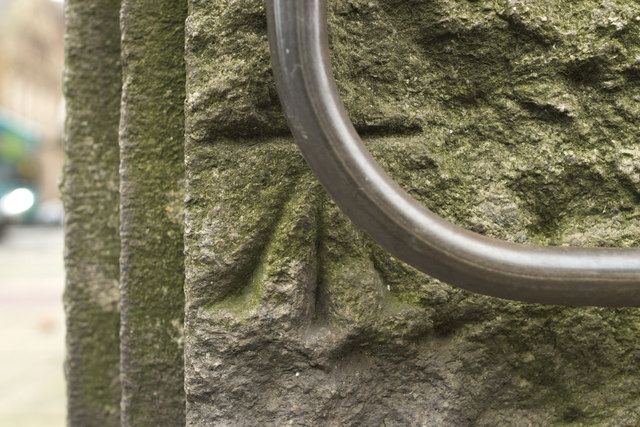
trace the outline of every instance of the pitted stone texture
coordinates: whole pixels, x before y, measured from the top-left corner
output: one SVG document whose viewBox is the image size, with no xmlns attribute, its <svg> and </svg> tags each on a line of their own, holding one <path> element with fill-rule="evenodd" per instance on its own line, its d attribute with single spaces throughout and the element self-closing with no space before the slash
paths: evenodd
<svg viewBox="0 0 640 427">
<path fill-rule="evenodd" d="M 293 425 L 511 425 L 584 423 L 634 425 L 640 422 L 638 344 L 640 313 L 634 309 L 562 308 L 514 303 L 466 293 L 429 278 L 395 260 L 358 232 L 327 198 L 308 171 L 285 132 L 269 70 L 262 1 L 191 1 L 187 29 L 187 135 L 185 388 L 187 396 L 187 424 Z M 330 29 L 333 63 L 344 102 L 375 157 L 407 191 L 438 213 L 461 226 L 499 238 L 527 243 L 637 246 L 640 186 L 636 183 L 639 88 L 640 11 L 636 2 L 558 1 L 389 1 L 330 1 Z"/>
<path fill-rule="evenodd" d="M 121 80 L 119 14 L 120 0 L 98 1 L 68 0 L 65 4 L 66 23 L 64 88 L 67 113 L 65 143 L 66 158 L 61 192 L 65 207 L 65 247 L 66 288 L 64 296 L 67 334 L 67 360 L 65 365 L 68 402 L 68 423 L 72 426 L 119 426 L 120 383 L 119 378 L 119 285 L 118 144 L 118 130 Z"/>
<path fill-rule="evenodd" d="M 186 1 L 159 1 L 123 0 L 121 19 L 123 71 L 123 90 L 120 134 L 121 214 L 121 295 L 122 315 L 121 328 L 122 424 L 126 426 L 159 425 L 179 426 L 184 424 L 183 358 L 184 278 L 183 233 L 184 189 L 184 24 L 187 6 Z"/>
</svg>

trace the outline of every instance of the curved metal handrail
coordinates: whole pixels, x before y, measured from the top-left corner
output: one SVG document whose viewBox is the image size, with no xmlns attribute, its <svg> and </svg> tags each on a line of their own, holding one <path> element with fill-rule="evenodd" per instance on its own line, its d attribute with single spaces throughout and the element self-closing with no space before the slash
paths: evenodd
<svg viewBox="0 0 640 427">
<path fill-rule="evenodd" d="M 482 236 L 451 224 L 421 205 L 395 183 L 379 166 L 362 143 L 341 102 L 330 66 L 327 36 L 326 0 L 267 0 L 269 35 L 274 72 L 279 94 L 290 128 L 303 155 L 318 179 L 348 217 L 393 255 L 430 275 L 455 286 L 486 295 L 528 302 L 567 305 L 622 306 L 640 306 L 640 249 L 547 247 L 510 243 Z"/>
</svg>

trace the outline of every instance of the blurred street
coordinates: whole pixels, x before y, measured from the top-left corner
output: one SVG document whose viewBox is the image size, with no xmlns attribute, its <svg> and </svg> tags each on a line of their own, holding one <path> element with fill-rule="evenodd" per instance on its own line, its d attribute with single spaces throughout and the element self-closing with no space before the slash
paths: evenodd
<svg viewBox="0 0 640 427">
<path fill-rule="evenodd" d="M 0 349 L 0 426 L 7 427 L 37 426 L 50 427 L 65 426 L 65 397 L 63 365 L 64 357 L 64 317 L 62 299 L 64 281 L 63 258 L 63 233 L 61 227 L 32 226 L 16 226 L 8 228 L 0 239 Z"/>
</svg>

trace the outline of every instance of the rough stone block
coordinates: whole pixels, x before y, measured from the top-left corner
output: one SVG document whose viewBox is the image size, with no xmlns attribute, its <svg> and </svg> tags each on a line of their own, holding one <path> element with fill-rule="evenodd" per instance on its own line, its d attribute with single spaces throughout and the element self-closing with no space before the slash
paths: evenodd
<svg viewBox="0 0 640 427">
<path fill-rule="evenodd" d="M 188 425 L 224 424 L 511 425 L 615 422 L 631 426 L 640 420 L 637 338 L 640 327 L 639 310 L 548 307 L 497 300 L 450 288 L 395 260 L 355 229 L 326 197 L 310 175 L 286 135 L 269 68 L 263 1 L 191 1 L 187 29 L 187 142 L 185 383 Z M 338 85 L 348 111 L 374 155 L 404 188 L 439 214 L 460 225 L 491 236 L 524 243 L 635 246 L 640 236 L 638 225 L 637 145 L 639 9 L 635 2 L 485 1 L 373 1 L 330 1 L 330 43 Z"/>
</svg>

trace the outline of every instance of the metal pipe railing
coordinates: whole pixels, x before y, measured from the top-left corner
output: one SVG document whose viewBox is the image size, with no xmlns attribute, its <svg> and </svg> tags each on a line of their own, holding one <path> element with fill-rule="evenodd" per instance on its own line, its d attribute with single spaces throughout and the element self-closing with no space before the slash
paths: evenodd
<svg viewBox="0 0 640 427">
<path fill-rule="evenodd" d="M 608 306 L 640 306 L 640 248 L 592 248 L 548 247 L 510 243 L 482 236 L 451 224 L 421 205 L 397 185 L 379 166 L 362 143 L 341 102 L 330 66 L 327 35 L 326 0 L 267 0 L 267 9 L 272 61 L 279 94 L 290 128 L 303 155 L 318 179 L 347 216 L 394 256 L 435 277 L 455 286 L 486 295 L 515 300 L 548 304 Z"/>
</svg>

